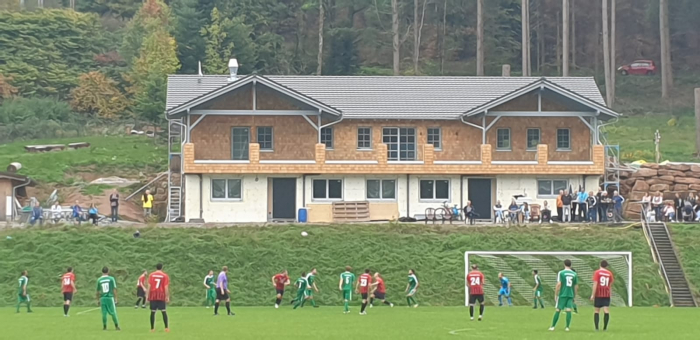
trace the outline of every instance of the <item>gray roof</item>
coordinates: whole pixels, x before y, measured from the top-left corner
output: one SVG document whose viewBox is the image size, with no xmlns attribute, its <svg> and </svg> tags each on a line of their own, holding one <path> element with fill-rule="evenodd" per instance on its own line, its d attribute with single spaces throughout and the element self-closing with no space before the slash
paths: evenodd
<svg viewBox="0 0 700 340">
<path fill-rule="evenodd" d="M 456 119 L 470 110 L 481 107 L 497 99 L 535 83 L 543 81 L 560 87 L 603 107 L 605 102 L 593 77 L 550 77 L 546 78 L 530 77 L 402 77 L 380 76 L 263 76 L 268 79 L 310 98 L 341 111 L 345 118 L 354 119 L 384 118 L 389 119 Z M 185 106 L 188 102 L 228 85 L 228 75 L 172 75 L 168 77 L 167 108 L 170 114 L 177 111 L 172 109 Z M 248 78 L 241 76 L 238 81 Z"/>
</svg>

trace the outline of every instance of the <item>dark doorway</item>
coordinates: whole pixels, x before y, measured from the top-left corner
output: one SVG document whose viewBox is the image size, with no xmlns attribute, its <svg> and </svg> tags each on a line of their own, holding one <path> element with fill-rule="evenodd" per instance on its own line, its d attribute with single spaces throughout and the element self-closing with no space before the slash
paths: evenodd
<svg viewBox="0 0 700 340">
<path fill-rule="evenodd" d="M 471 200 L 476 212 L 480 216 L 476 219 L 492 219 L 492 179 L 488 179 L 468 178 L 468 200 Z"/>
<path fill-rule="evenodd" d="M 272 192 L 272 219 L 289 219 L 293 220 L 296 219 L 296 178 L 273 178 L 272 181 L 273 185 Z"/>
</svg>

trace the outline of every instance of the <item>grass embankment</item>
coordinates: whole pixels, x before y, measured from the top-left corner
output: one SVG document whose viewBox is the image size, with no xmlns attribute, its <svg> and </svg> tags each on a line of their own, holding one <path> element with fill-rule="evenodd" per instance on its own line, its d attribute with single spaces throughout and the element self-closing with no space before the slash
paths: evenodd
<svg viewBox="0 0 700 340">
<path fill-rule="evenodd" d="M 669 227 L 673 241 L 680 258 L 686 277 L 689 282 L 695 296 L 700 298 L 700 227 L 696 224 L 671 224 Z"/>
<path fill-rule="evenodd" d="M 90 136 L 71 138 L 22 141 L 0 145 L 0 165 L 2 169 L 11 162 L 20 162 L 23 166 L 19 173 L 30 177 L 37 181 L 44 183 L 57 183 L 72 184 L 73 178 L 68 176 L 75 172 L 84 171 L 95 172 L 106 176 L 123 173 L 130 173 L 164 171 L 167 167 L 167 145 L 155 145 L 153 139 L 142 136 Z M 76 142 L 87 142 L 92 145 L 88 148 L 40 153 L 28 153 L 23 147 L 27 145 L 68 144 Z"/>
<path fill-rule="evenodd" d="M 175 228 L 150 228 L 142 230 L 141 239 L 132 238 L 132 230 L 119 228 L 99 229 L 88 227 L 0 231 L 0 304 L 15 304 L 17 279 L 22 268 L 30 271 L 30 293 L 35 304 L 41 306 L 57 306 L 61 304 L 59 278 L 67 266 L 75 266 L 79 292 L 76 296 L 76 305 L 91 305 L 94 301 L 94 283 L 103 265 L 109 266 L 121 287 L 121 297 L 133 296 L 134 285 L 142 269 L 152 269 L 156 262 L 163 262 L 172 282 L 172 305 L 177 306 L 197 306 L 203 303 L 203 277 L 209 269 L 219 270 L 222 265 L 229 265 L 233 296 L 236 305 L 269 305 L 274 299 L 274 291 L 270 282 L 270 276 L 287 267 L 293 280 L 303 272 L 315 267 L 319 270 L 317 301 L 324 305 L 341 304 L 337 288 L 338 276 L 346 265 L 351 265 L 358 276 L 365 267 L 382 272 L 386 280 L 389 298 L 397 302 L 404 301 L 403 296 L 408 268 L 415 268 L 421 282 L 418 298 L 422 305 L 462 305 L 464 301 L 464 252 L 468 250 L 633 251 L 634 260 L 634 305 L 667 305 L 668 301 L 663 284 L 641 231 L 598 228 L 575 230 L 555 228 L 446 228 L 418 225 L 344 225 L 340 226 L 300 226 L 238 227 L 215 229 Z M 498 269 L 480 263 L 489 284 L 496 288 Z M 530 267 L 518 267 L 518 260 L 507 261 L 524 280 L 531 281 Z M 524 304 L 531 295 L 529 291 L 516 293 L 516 303 Z M 553 282 L 547 282 L 546 299 L 551 300 Z M 624 282 L 620 279 L 615 288 L 621 295 Z M 309 237 L 300 237 L 301 230 L 309 231 Z M 558 263 L 553 263 L 552 271 L 562 269 Z"/>
</svg>

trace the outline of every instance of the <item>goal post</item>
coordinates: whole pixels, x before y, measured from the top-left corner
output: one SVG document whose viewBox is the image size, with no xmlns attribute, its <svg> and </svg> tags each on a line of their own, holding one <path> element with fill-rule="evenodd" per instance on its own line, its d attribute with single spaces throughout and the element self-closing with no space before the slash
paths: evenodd
<svg viewBox="0 0 700 340">
<path fill-rule="evenodd" d="M 466 284 L 466 276 L 471 269 L 471 264 L 477 264 L 485 277 L 484 287 L 485 301 L 497 304 L 499 285 L 498 272 L 509 278 L 511 286 L 511 295 L 514 305 L 524 305 L 525 301 L 532 306 L 534 293 L 533 289 L 535 285 L 532 271 L 537 269 L 542 281 L 544 300 L 551 306 L 554 302 L 554 292 L 558 272 L 563 269 L 563 261 L 567 259 L 571 260 L 573 269 L 577 271 L 579 278 L 579 293 L 575 300 L 578 305 L 583 306 L 593 305 L 589 300 L 593 285 L 592 278 L 594 271 L 599 268 L 599 262 L 604 259 L 608 261 L 610 269 L 615 276 L 611 297 L 611 306 L 633 306 L 632 282 L 633 278 L 632 265 L 632 252 L 626 252 L 551 251 L 466 251 L 464 255 L 465 265 L 464 285 L 465 291 L 465 307 L 469 303 L 469 290 Z"/>
</svg>

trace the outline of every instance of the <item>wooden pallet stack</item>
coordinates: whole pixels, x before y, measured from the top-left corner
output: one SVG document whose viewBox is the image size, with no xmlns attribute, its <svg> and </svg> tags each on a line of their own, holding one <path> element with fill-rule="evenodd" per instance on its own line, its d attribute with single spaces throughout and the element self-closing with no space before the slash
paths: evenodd
<svg viewBox="0 0 700 340">
<path fill-rule="evenodd" d="M 344 202 L 333 202 L 333 220 L 336 222 L 369 222 L 370 218 L 369 203 L 365 201 L 348 201 Z"/>
</svg>

